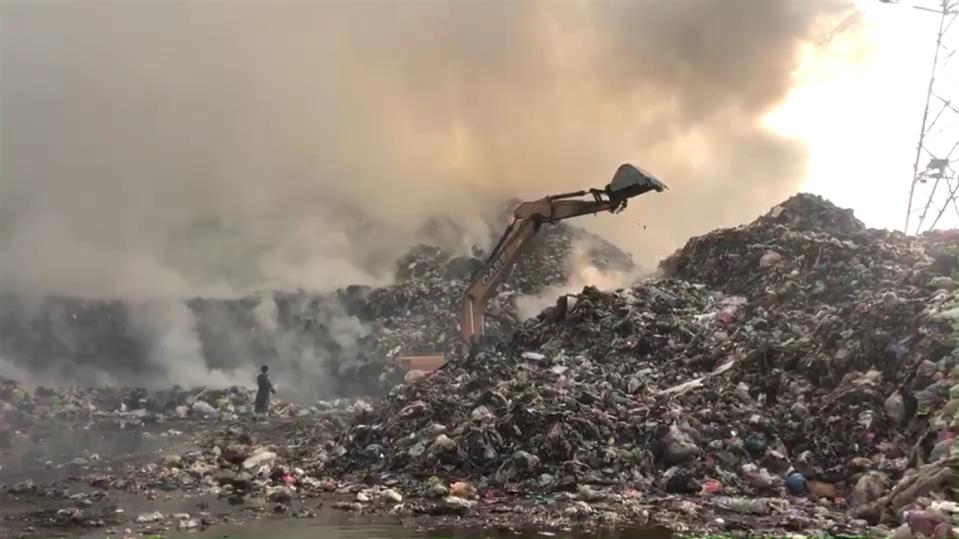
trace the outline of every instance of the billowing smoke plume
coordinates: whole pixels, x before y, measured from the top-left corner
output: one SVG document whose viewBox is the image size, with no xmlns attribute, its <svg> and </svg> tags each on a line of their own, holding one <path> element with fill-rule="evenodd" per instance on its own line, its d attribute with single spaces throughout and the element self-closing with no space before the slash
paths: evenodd
<svg viewBox="0 0 959 539">
<path fill-rule="evenodd" d="M 785 97 L 802 41 L 825 30 L 846 1 L 444 2 L 171 2 L 3 2 L 0 6 L 0 274 L 4 288 L 33 289 L 93 297 L 232 295 L 252 289 L 322 288 L 381 279 L 389 260 L 413 242 L 423 220 L 450 216 L 477 242 L 489 236 L 479 212 L 509 196 L 529 197 L 605 184 L 618 164 L 629 160 L 665 178 L 672 191 L 642 200 L 625 216 L 599 218 L 596 228 L 646 258 L 663 254 L 691 234 L 749 218 L 796 188 L 804 173 L 803 147 L 764 131 L 758 120 Z"/>
<path fill-rule="evenodd" d="M 851 0 L 508 2 L 190 2 L 83 2 L 10 0 L 0 3 L 0 293 L 118 299 L 137 305 L 123 325 L 154 345 L 133 355 L 151 358 L 153 380 L 221 383 L 250 378 L 260 358 L 248 334 L 227 335 L 245 370 L 201 365 L 197 331 L 230 332 L 216 327 L 199 328 L 189 309 L 163 302 L 194 297 L 240 297 L 258 289 L 324 291 L 351 283 L 376 284 L 390 279 L 392 261 L 427 232 L 447 246 L 481 245 L 496 233 L 486 216 L 505 200 L 603 186 L 620 163 L 630 161 L 662 177 L 672 190 L 642 197 L 623 215 L 579 220 L 632 252 L 646 266 L 695 233 L 749 219 L 796 189 L 804 174 L 803 145 L 768 132 L 759 121 L 787 95 L 803 42 L 826 31 L 850 6 Z M 308 359 L 327 352 L 307 343 L 281 343 L 278 357 L 295 358 L 285 371 L 291 377 L 310 376 Z M 349 349 L 364 333 L 351 319 L 329 314 L 329 345 Z M 127 379 L 143 369 L 132 363 L 86 375 Z M 268 298 L 255 311 L 255 324 L 268 330 L 277 314 Z M 65 315 L 47 304 L 41 326 L 54 332 Z"/>
</svg>

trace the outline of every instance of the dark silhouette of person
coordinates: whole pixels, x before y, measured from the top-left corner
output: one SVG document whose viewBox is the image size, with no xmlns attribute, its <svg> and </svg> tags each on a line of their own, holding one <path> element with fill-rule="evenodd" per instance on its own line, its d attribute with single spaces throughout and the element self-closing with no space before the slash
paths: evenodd
<svg viewBox="0 0 959 539">
<path fill-rule="evenodd" d="M 255 402 L 255 413 L 267 413 L 269 409 L 270 395 L 276 393 L 275 389 L 268 375 L 268 366 L 261 366 L 261 371 L 257 378 L 258 389 Z"/>
</svg>

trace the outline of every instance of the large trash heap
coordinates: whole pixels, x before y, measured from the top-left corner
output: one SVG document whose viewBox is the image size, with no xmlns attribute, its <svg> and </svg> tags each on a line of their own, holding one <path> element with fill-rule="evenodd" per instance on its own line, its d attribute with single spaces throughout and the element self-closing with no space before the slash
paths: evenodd
<svg viewBox="0 0 959 539">
<path fill-rule="evenodd" d="M 478 491 L 538 493 L 579 492 L 578 498 L 590 500 L 590 487 L 626 488 L 652 496 L 676 494 L 709 496 L 715 502 L 763 515 L 765 502 L 784 499 L 815 514 L 842 511 L 861 524 L 896 523 L 907 517 L 934 527 L 955 511 L 957 410 L 959 402 L 954 345 L 959 306 L 955 297 L 957 233 L 933 233 L 917 237 L 864 227 L 851 213 L 813 195 L 794 196 L 752 223 L 694 238 L 661 264 L 662 277 L 609 293 L 588 287 L 563 309 L 557 305 L 523 324 L 500 346 L 451 363 L 425 380 L 397 387 L 385 400 L 364 411 L 334 449 L 314 470 L 372 483 L 399 484 L 409 492 L 442 495 L 450 482 L 469 479 Z"/>
<path fill-rule="evenodd" d="M 450 362 L 437 372 L 396 385 L 383 400 L 322 402 L 308 408 L 279 401 L 273 411 L 285 416 L 311 416 L 297 421 L 233 421 L 249 412 L 250 390 L 172 390 L 164 394 L 137 389 L 28 391 L 11 381 L 0 381 L 0 417 L 12 425 L 28 424 L 35 418 L 107 415 L 133 420 L 216 417 L 227 422 L 199 437 L 202 449 L 129 471 L 115 488 L 199 491 L 228 497 L 231 503 L 276 502 L 274 512 L 288 512 L 297 499 L 323 495 L 349 496 L 338 508 L 477 519 L 471 523 L 544 526 L 658 524 L 690 532 L 869 533 L 897 528 L 896 537 L 955 537 L 959 395 L 955 351 L 958 232 L 953 231 L 914 236 L 866 228 L 852 214 L 818 197 L 804 194 L 790 198 L 750 224 L 697 237 L 660 264 L 660 276 L 614 292 L 590 288 L 524 322 L 517 320 L 512 300 L 569 278 L 559 261 L 573 249 L 568 228 L 543 236 L 490 307 L 489 329 L 501 342 L 467 357 L 456 354 L 456 313 L 461 293 L 478 261 L 419 246 L 397 265 L 397 283 L 386 288 L 347 287 L 330 297 L 274 294 L 280 326 L 315 337 L 345 363 L 323 363 L 342 379 L 388 378 L 390 358 L 401 352 L 449 351 Z M 364 323 L 363 337 L 351 348 L 324 336 L 334 331 L 335 308 Z M 193 303 L 201 323 L 207 309 L 235 310 L 242 326 L 256 323 L 254 300 L 246 304 Z M 605 243 L 590 255 L 595 264 L 621 269 L 631 262 Z M 94 476 L 89 484 L 111 484 Z"/>
<path fill-rule="evenodd" d="M 376 356 L 386 358 L 389 363 L 400 353 L 438 353 L 456 354 L 460 350 L 459 323 L 464 293 L 473 273 L 481 264 L 479 259 L 453 256 L 439 248 L 423 245 L 415 248 L 397 262 L 396 283 L 387 287 L 357 291 L 363 306 L 360 316 L 364 321 L 376 324 L 378 335 Z M 549 287 L 568 283 L 572 269 L 569 262 L 575 248 L 584 248 L 585 260 L 598 269 L 624 272 L 633 269 L 633 264 L 628 255 L 599 237 L 577 228 L 559 224 L 545 227 L 531 244 L 488 307 L 487 332 L 494 336 L 506 336 L 518 323 L 514 300 L 523 295 L 540 293 Z"/>
</svg>

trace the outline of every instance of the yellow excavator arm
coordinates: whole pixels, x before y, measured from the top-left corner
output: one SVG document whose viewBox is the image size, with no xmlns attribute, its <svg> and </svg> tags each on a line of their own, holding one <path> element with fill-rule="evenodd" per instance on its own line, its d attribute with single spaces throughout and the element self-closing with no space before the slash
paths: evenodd
<svg viewBox="0 0 959 539">
<path fill-rule="evenodd" d="M 667 188 L 662 182 L 650 174 L 624 163 L 619 168 L 610 183 L 603 189 L 594 189 L 548 196 L 541 199 L 520 204 L 513 212 L 513 218 L 483 264 L 473 276 L 464 296 L 460 318 L 461 337 L 464 354 L 468 354 L 471 347 L 480 342 L 484 334 L 484 319 L 486 306 L 498 288 L 508 277 L 512 268 L 522 255 L 525 248 L 544 223 L 552 223 L 579 216 L 607 211 L 617 213 L 626 208 L 628 199 L 650 191 L 660 192 Z M 444 363 L 443 355 L 432 355 L 400 356 L 399 362 L 400 367 L 407 370 L 434 370 Z"/>
</svg>

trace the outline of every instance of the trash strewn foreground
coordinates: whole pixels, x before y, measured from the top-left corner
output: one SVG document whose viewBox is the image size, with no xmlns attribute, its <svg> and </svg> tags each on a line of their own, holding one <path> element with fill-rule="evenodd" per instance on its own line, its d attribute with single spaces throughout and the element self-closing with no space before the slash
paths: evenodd
<svg viewBox="0 0 959 539">
<path fill-rule="evenodd" d="M 689 533 L 893 534 L 897 537 L 956 537 L 957 413 L 959 406 L 955 353 L 957 233 L 947 232 L 915 237 L 864 228 L 850 213 L 814 196 L 797 195 L 750 224 L 697 237 L 661 264 L 662 276 L 613 293 L 587 288 L 563 309 L 558 305 L 515 327 L 498 346 L 455 361 L 427 377 L 395 388 L 386 398 L 371 403 L 356 401 L 338 411 L 279 422 L 228 421 L 196 438 L 202 449 L 132 471 L 127 486 L 213 496 L 255 511 L 302 514 L 312 498 L 334 499 L 337 507 L 352 511 L 392 513 L 417 522 L 459 522 L 482 526 L 545 527 L 663 526 Z M 161 514 L 158 522 L 175 527 L 175 518 Z"/>
</svg>

